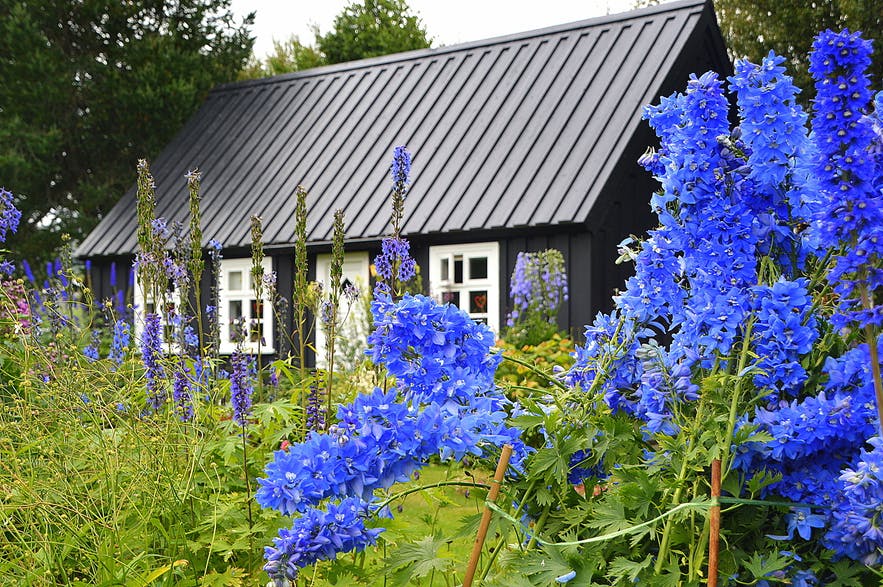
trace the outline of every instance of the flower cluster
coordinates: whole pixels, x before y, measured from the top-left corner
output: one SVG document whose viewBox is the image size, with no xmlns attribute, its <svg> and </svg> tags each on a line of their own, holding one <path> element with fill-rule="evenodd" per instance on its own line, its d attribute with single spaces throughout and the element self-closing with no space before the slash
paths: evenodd
<svg viewBox="0 0 883 587">
<path fill-rule="evenodd" d="M 810 313 L 812 299 L 807 290 L 807 279 L 801 278 L 795 281 L 781 279 L 771 286 L 756 286 L 753 290 L 753 308 L 755 313 L 756 323 L 753 333 L 756 351 L 760 358 L 756 366 L 759 372 L 754 378 L 755 386 L 760 390 L 770 391 L 769 401 L 776 401 L 780 393 L 793 397 L 799 392 L 807 374 L 800 361 L 801 357 L 810 352 L 818 336 L 815 316 Z"/>
<path fill-rule="evenodd" d="M 877 436 L 868 440 L 869 450 L 862 451 L 854 467 L 845 469 L 839 479 L 843 486 L 842 499 L 833 513 L 833 523 L 824 538 L 827 548 L 870 566 L 877 566 L 883 563 L 883 438 Z"/>
<path fill-rule="evenodd" d="M 230 384 L 231 405 L 233 410 L 233 420 L 241 426 L 247 425 L 252 406 L 252 396 L 254 388 L 253 380 L 255 375 L 254 359 L 237 347 L 231 356 L 230 361 L 231 365 Z"/>
<path fill-rule="evenodd" d="M 381 247 L 381 254 L 376 257 L 374 264 L 378 279 L 375 289 L 379 294 L 388 293 L 397 280 L 401 285 L 413 279 L 416 274 L 416 262 L 410 255 L 410 245 L 407 240 L 395 237 L 384 238 Z"/>
<path fill-rule="evenodd" d="M 165 381 L 165 370 L 162 364 L 163 354 L 162 346 L 163 338 L 160 317 L 155 313 L 146 313 L 145 318 L 145 324 L 141 342 L 141 349 L 142 359 L 145 369 L 147 399 L 148 407 L 154 412 L 158 411 L 165 402 L 167 397 L 164 385 Z"/>
<path fill-rule="evenodd" d="M 182 362 L 173 374 L 172 386 L 175 409 L 181 421 L 188 421 L 192 419 L 194 414 L 193 399 L 191 386 L 192 386 L 191 378 L 192 376 L 191 370 Z"/>
<path fill-rule="evenodd" d="M 411 156 L 405 146 L 398 146 L 394 148 L 393 161 L 390 169 L 392 181 L 395 189 L 403 193 L 410 182 L 411 160 Z"/>
<path fill-rule="evenodd" d="M 277 585 L 294 582 L 297 577 L 299 569 L 321 560 L 334 559 L 338 553 L 363 550 L 366 546 L 375 544 L 377 535 L 383 530 L 366 528 L 364 522 L 368 512 L 367 504 L 356 498 L 349 498 L 338 504 L 329 504 L 328 511 L 311 510 L 301 517 L 295 520 L 291 528 L 280 530 L 278 537 L 273 539 L 274 545 L 265 547 L 265 558 L 267 562 L 264 568 Z"/>
<path fill-rule="evenodd" d="M 861 115 L 868 109 L 871 98 L 870 84 L 866 71 L 871 62 L 871 42 L 847 30 L 837 33 L 830 31 L 822 32 L 814 41 L 809 70 L 816 82 L 816 114 L 813 120 L 814 139 L 818 154 L 814 163 L 821 198 L 815 224 L 821 245 L 827 249 L 838 250 L 842 244 L 847 247 L 838 257 L 828 276 L 840 298 L 840 311 L 833 319 L 836 326 L 842 327 L 853 321 L 863 324 L 883 325 L 883 307 L 874 305 L 875 294 L 883 285 L 883 194 L 879 184 L 883 171 L 881 158 L 871 148 L 879 139 L 871 120 Z"/>
<path fill-rule="evenodd" d="M 507 323 L 511 328 L 519 321 L 529 320 L 534 317 L 541 321 L 555 324 L 558 310 L 561 304 L 568 299 L 567 277 L 563 255 L 556 248 L 534 253 L 518 252 L 510 284 L 510 296 L 513 301 L 513 308 L 508 317 Z"/>
<path fill-rule="evenodd" d="M 460 401 L 471 396 L 473 389 L 492 389 L 494 371 L 502 358 L 489 353 L 494 344 L 494 335 L 486 325 L 476 323 L 460 310 L 450 305 L 441 305 L 424 295 L 406 295 L 396 304 L 389 297 L 379 296 L 372 302 L 375 330 L 368 338 L 370 356 L 375 363 L 385 365 L 402 390 L 419 402 L 446 401 Z"/>
<path fill-rule="evenodd" d="M 17 232 L 21 217 L 21 213 L 14 205 L 12 192 L 0 187 L 0 242 L 5 242 L 8 234 Z"/>
<path fill-rule="evenodd" d="M 325 411 L 323 404 L 323 397 L 318 380 L 314 379 L 310 384 L 307 397 L 306 418 L 305 425 L 307 430 L 316 431 L 320 431 L 324 430 L 326 426 Z"/>
<path fill-rule="evenodd" d="M 84 357 L 90 362 L 94 362 L 100 359 L 100 341 L 101 331 L 95 328 L 91 333 L 90 340 L 90 344 L 85 347 L 83 351 Z"/>
<path fill-rule="evenodd" d="M 804 244 L 794 229 L 798 224 L 809 219 L 814 209 L 812 187 L 808 185 L 807 169 L 798 167 L 798 163 L 804 161 L 811 155 L 813 147 L 806 127 L 807 115 L 796 101 L 798 90 L 782 65 L 786 58 L 771 53 L 758 65 L 745 60 L 737 60 L 735 66 L 736 75 L 729 78 L 731 90 L 736 93 L 741 121 L 740 130 L 747 153 L 748 180 L 753 185 L 743 191 L 746 202 L 755 217 L 754 231 L 760 242 L 761 251 L 765 253 L 780 252 L 784 267 L 788 267 L 793 260 L 802 261 L 806 251 L 800 246 Z"/>
<path fill-rule="evenodd" d="M 822 371 L 828 378 L 822 391 L 817 395 L 778 404 L 768 409 L 758 408 L 752 422 L 759 430 L 770 434 L 773 440 L 763 443 L 751 443 L 737 461 L 739 468 L 748 471 L 764 469 L 780 473 L 782 477 L 780 481 L 769 487 L 768 491 L 802 503 L 828 504 L 841 493 L 840 471 L 844 463 L 853 463 L 864 442 L 874 434 L 876 427 L 876 416 L 873 385 L 870 370 L 870 355 L 867 345 L 861 345 L 837 358 L 828 358 Z"/>
</svg>

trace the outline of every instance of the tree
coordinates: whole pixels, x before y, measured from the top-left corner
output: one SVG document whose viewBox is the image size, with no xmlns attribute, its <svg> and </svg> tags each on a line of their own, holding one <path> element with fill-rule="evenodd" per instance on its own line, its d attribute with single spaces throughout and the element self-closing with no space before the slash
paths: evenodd
<svg viewBox="0 0 883 587">
<path fill-rule="evenodd" d="M 0 141 L 0 181 L 15 194 L 24 218 L 18 234 L 10 245 L 16 256 L 38 260 L 54 254 L 65 231 L 76 241 L 88 233 L 134 181 L 137 158 L 155 156 L 199 106 L 209 88 L 235 78 L 253 47 L 248 28 L 253 21 L 253 14 L 240 23 L 234 22 L 229 0 L 79 0 L 44 0 L 32 3 L 25 0 L 0 0 Z"/>
<path fill-rule="evenodd" d="M 430 47 L 430 40 L 421 20 L 416 16 L 409 14 L 410 9 L 404 0 L 365 0 L 364 3 L 355 2 L 349 5 L 335 18 L 333 29 L 325 35 L 316 34 L 318 47 L 324 54 L 329 64 Z"/>
<path fill-rule="evenodd" d="M 808 103 L 815 93 L 811 77 L 808 73 L 808 55 L 814 35 L 826 29 L 838 31 L 844 28 L 862 32 L 865 38 L 874 39 L 875 53 L 871 70 L 871 79 L 877 84 L 883 77 L 883 0 L 816 0 L 812 3 L 801 0 L 714 0 L 714 6 L 732 58 L 747 57 L 756 64 L 772 49 L 778 54 L 786 57 L 789 73 L 794 77 L 796 86 L 804 88 L 805 93 L 800 96 L 801 101 Z"/>
<path fill-rule="evenodd" d="M 262 60 L 257 59 L 254 54 L 240 74 L 240 79 L 252 79 L 273 76 L 318 67 L 326 63 L 323 54 L 315 46 L 303 44 L 297 36 L 291 36 L 286 42 L 273 41 L 274 51 Z"/>
</svg>

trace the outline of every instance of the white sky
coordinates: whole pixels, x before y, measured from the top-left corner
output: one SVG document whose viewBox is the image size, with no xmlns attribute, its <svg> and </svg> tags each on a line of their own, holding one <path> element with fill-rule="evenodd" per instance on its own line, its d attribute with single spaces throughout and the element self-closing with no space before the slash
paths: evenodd
<svg viewBox="0 0 883 587">
<path fill-rule="evenodd" d="M 535 0 L 528 2 L 521 0 L 408 0 L 411 11 L 421 18 L 434 46 L 448 45 L 530 30 L 628 10 L 634 6 L 636 0 Z M 283 41 L 293 34 L 306 43 L 313 43 L 314 39 L 310 29 L 310 24 L 316 24 L 323 33 L 330 31 L 334 18 L 352 0 L 232 0 L 232 8 L 236 14 L 242 16 L 253 10 L 256 14 L 252 34 L 256 36 L 255 53 L 261 58 L 271 51 L 273 39 Z"/>
</svg>

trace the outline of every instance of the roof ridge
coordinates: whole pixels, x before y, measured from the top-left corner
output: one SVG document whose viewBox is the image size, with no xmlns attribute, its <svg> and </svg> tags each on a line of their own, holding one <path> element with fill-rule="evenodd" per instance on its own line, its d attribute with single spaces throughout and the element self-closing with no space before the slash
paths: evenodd
<svg viewBox="0 0 883 587">
<path fill-rule="evenodd" d="M 302 79 L 377 66 L 447 54 L 537 37 L 550 34 L 600 26 L 667 12 L 671 12 L 708 5 L 712 0 L 674 0 L 653 6 L 594 17 L 587 19 L 472 41 L 432 48 L 414 50 L 334 64 L 263 78 L 231 82 L 217 86 L 210 93 L 218 93 L 285 82 L 296 79 Z"/>
</svg>

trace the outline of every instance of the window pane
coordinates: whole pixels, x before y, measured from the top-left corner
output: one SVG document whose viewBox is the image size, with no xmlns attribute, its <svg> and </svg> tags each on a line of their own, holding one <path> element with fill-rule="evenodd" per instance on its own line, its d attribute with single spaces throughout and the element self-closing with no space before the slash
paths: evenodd
<svg viewBox="0 0 883 587">
<path fill-rule="evenodd" d="M 253 318 L 250 322 L 249 335 L 249 339 L 251 343 L 263 342 L 262 332 L 265 326 L 262 322 L 260 330 L 258 328 L 258 320 Z"/>
<path fill-rule="evenodd" d="M 469 259 L 469 279 L 486 279 L 488 275 L 488 261 L 487 257 L 474 257 Z"/>
<path fill-rule="evenodd" d="M 454 283 L 463 283 L 463 261 L 462 257 L 457 257 L 459 258 L 455 258 L 454 265 Z"/>
<path fill-rule="evenodd" d="M 228 338 L 230 342 L 235 342 L 241 333 L 242 324 L 241 320 L 243 313 L 243 305 L 241 300 L 230 300 L 228 303 L 229 311 L 228 322 L 230 326 Z"/>
<path fill-rule="evenodd" d="M 440 276 L 441 281 L 449 281 L 449 274 L 450 270 L 449 263 L 449 259 L 444 257 L 441 261 L 441 278 Z"/>
<path fill-rule="evenodd" d="M 487 290 L 474 291 L 469 292 L 470 299 L 469 308 L 469 313 L 487 313 L 488 301 Z"/>
<path fill-rule="evenodd" d="M 243 316 L 243 307 L 242 300 L 229 300 L 229 318 L 231 321 Z"/>
<path fill-rule="evenodd" d="M 448 291 L 442 293 L 442 303 L 449 303 L 456 307 L 460 307 L 460 291 Z"/>
<path fill-rule="evenodd" d="M 263 303 L 259 304 L 256 299 L 250 299 L 250 317 L 254 319 L 261 318 L 263 319 Z"/>
<path fill-rule="evenodd" d="M 242 290 L 242 271 L 232 271 L 228 273 L 228 290 L 234 291 L 238 291 Z"/>
</svg>

